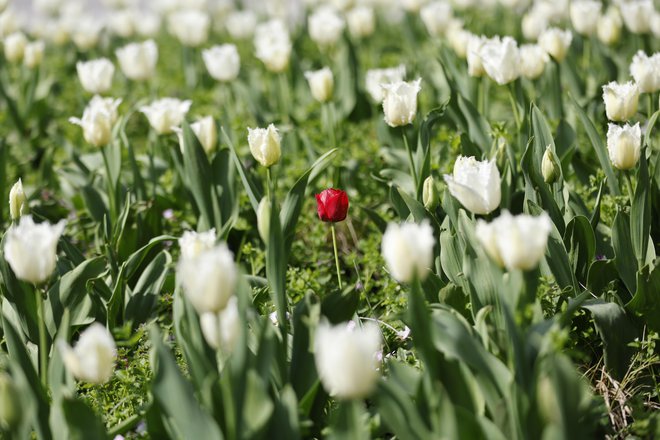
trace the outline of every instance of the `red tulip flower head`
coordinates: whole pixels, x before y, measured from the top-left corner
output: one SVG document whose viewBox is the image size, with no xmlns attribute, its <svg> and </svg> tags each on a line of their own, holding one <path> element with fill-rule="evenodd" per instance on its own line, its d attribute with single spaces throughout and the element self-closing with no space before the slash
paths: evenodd
<svg viewBox="0 0 660 440">
<path fill-rule="evenodd" d="M 329 188 L 316 195 L 318 217 L 325 222 L 338 222 L 343 221 L 346 217 L 349 205 L 348 197 L 346 192 L 339 189 Z"/>
</svg>

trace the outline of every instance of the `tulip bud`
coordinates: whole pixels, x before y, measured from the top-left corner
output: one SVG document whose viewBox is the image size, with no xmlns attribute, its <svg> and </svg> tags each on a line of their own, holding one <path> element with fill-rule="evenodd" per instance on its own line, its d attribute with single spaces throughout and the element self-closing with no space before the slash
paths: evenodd
<svg viewBox="0 0 660 440">
<path fill-rule="evenodd" d="M 36 285 L 48 279 L 55 268 L 57 257 L 57 245 L 60 237 L 64 230 L 66 222 L 62 220 L 53 226 L 47 222 L 35 224 L 31 216 L 25 215 L 20 218 L 18 225 L 13 225 L 7 232 L 5 237 L 4 252 L 5 259 L 9 264 L 17 278 Z"/>
<path fill-rule="evenodd" d="M 548 424 L 558 424 L 562 422 L 562 408 L 557 393 L 551 380 L 545 373 L 537 380 L 536 389 L 536 399 L 540 416 Z"/>
<path fill-rule="evenodd" d="M 28 43 L 28 41 L 24 34 L 20 32 L 16 32 L 11 34 L 4 38 L 4 49 L 5 57 L 9 63 L 18 63 L 23 59 L 25 48 Z"/>
<path fill-rule="evenodd" d="M 305 72 L 305 76 L 309 84 L 312 96 L 318 101 L 322 103 L 330 100 L 333 94 L 334 82 L 332 71 L 329 68 L 325 67 L 324 68 L 316 71 L 311 71 Z"/>
<path fill-rule="evenodd" d="M 266 128 L 248 128 L 248 141 L 251 152 L 253 156 L 262 166 L 269 167 L 278 162 L 281 156 L 281 138 L 277 129 L 272 123 Z"/>
<path fill-rule="evenodd" d="M 421 281 L 427 277 L 433 261 L 433 250 L 435 242 L 433 235 L 433 231 L 427 219 L 420 224 L 410 223 L 397 224 L 393 222 L 389 224 L 382 238 L 382 255 L 392 276 L 398 281 L 404 283 L 410 283 L 416 278 Z"/>
<path fill-rule="evenodd" d="M 271 211 L 271 207 L 270 202 L 266 196 L 260 202 L 257 209 L 257 220 L 258 232 L 264 243 L 268 243 L 270 229 Z"/>
<path fill-rule="evenodd" d="M 554 154 L 550 145 L 548 145 L 543 156 L 541 166 L 542 173 L 544 180 L 547 184 L 552 184 L 558 180 L 561 174 L 561 169 L 559 164 Z"/>
<path fill-rule="evenodd" d="M 215 229 L 211 229 L 204 232 L 187 231 L 179 238 L 178 242 L 181 252 L 181 259 L 192 259 L 204 252 L 212 249 L 215 245 L 217 240 L 216 236 Z"/>
<path fill-rule="evenodd" d="M 99 41 L 101 32 L 103 29 L 103 23 L 94 17 L 88 16 L 82 16 L 76 20 L 75 24 L 72 24 L 71 38 L 78 49 L 82 51 L 86 51 L 95 47 Z"/>
<path fill-rule="evenodd" d="M 622 27 L 622 20 L 617 8 L 610 7 L 605 14 L 599 17 L 597 28 L 597 34 L 600 41 L 607 45 L 611 45 L 615 43 L 620 39 Z"/>
<path fill-rule="evenodd" d="M 373 34 L 375 27 L 375 18 L 373 9 L 367 6 L 358 6 L 347 12 L 347 21 L 350 34 L 355 38 L 361 38 L 369 36 Z"/>
<path fill-rule="evenodd" d="M 105 383 L 112 377 L 116 355 L 116 346 L 112 336 L 105 326 L 95 322 L 82 332 L 74 349 L 62 340 L 57 347 L 61 350 L 64 363 L 71 374 L 78 379 L 85 382 L 96 384 L 101 384 Z"/>
<path fill-rule="evenodd" d="M 77 62 L 76 67 L 77 73 L 81 84 L 84 90 L 90 93 L 98 94 L 107 92 L 111 87 L 115 68 L 111 61 L 106 58 L 97 59 L 85 62 Z"/>
<path fill-rule="evenodd" d="M 229 34 L 233 39 L 238 40 L 249 38 L 254 34 L 257 23 L 257 18 L 254 12 L 250 10 L 239 10 L 231 12 L 226 18 L 225 25 Z"/>
<path fill-rule="evenodd" d="M 120 10 L 112 11 L 108 17 L 108 26 L 110 31 L 116 35 L 125 38 L 129 38 L 135 33 L 136 27 L 141 27 L 143 17 L 140 16 L 139 18 L 135 16 L 136 12 L 129 9 L 122 9 Z M 138 26 L 138 20 L 140 25 Z"/>
<path fill-rule="evenodd" d="M 523 36 L 528 40 L 538 40 L 539 36 L 548 28 L 548 19 L 544 13 L 540 12 L 533 7 L 530 11 L 523 15 L 521 22 Z"/>
<path fill-rule="evenodd" d="M 317 207 L 317 213 L 320 219 L 325 222 L 338 222 L 342 221 L 346 218 L 349 205 L 349 200 L 345 191 L 339 189 L 329 188 L 316 195 Z"/>
<path fill-rule="evenodd" d="M 36 41 L 26 45 L 25 47 L 23 61 L 25 66 L 29 69 L 33 69 L 39 66 L 42 62 L 45 48 L 45 43 L 42 41 Z"/>
<path fill-rule="evenodd" d="M 12 220 L 14 221 L 18 220 L 21 216 L 27 212 L 26 196 L 23 190 L 23 186 L 20 178 L 12 187 L 9 194 L 9 201 L 10 215 Z"/>
<path fill-rule="evenodd" d="M 381 334 L 379 329 L 375 324 L 368 322 L 359 327 L 342 324 L 332 326 L 324 320 L 317 326 L 314 344 L 314 354 L 316 366 L 321 382 L 330 395 L 339 399 L 358 399 L 368 397 L 372 392 L 380 375 L 378 368 L 379 364 L 378 355 L 381 349 Z"/>
<path fill-rule="evenodd" d="M 660 53 L 655 53 L 650 57 L 646 55 L 646 53 L 640 50 L 634 56 L 630 65 L 630 72 L 635 80 L 640 92 L 645 93 L 653 93 L 660 90 Z"/>
<path fill-rule="evenodd" d="M 208 154 L 212 153 L 217 144 L 217 127 L 215 121 L 212 116 L 207 116 L 195 122 L 190 124 L 190 128 L 197 137 L 205 152 Z"/>
<path fill-rule="evenodd" d="M 205 43 L 208 39 L 210 24 L 210 18 L 207 13 L 193 9 L 188 10 L 180 10 L 172 13 L 168 18 L 168 28 L 170 33 L 179 40 L 181 44 L 191 47 L 198 47 Z"/>
<path fill-rule="evenodd" d="M 631 81 L 624 84 L 613 82 L 603 86 L 603 99 L 605 104 L 606 114 L 609 119 L 613 121 L 626 121 L 635 115 L 637 111 L 639 98 L 639 89 L 637 85 Z"/>
<path fill-rule="evenodd" d="M 18 408 L 19 404 L 17 398 L 18 392 L 17 388 L 12 378 L 7 373 L 0 372 L 0 431 L 5 430 L 10 430 L 16 426 L 21 417 L 21 410 Z"/>
<path fill-rule="evenodd" d="M 480 54 L 480 50 L 483 44 L 487 41 L 487 37 L 474 35 L 470 34 L 467 45 L 467 55 L 468 75 L 475 77 L 482 77 L 485 73 L 485 72 Z"/>
<path fill-rule="evenodd" d="M 392 68 L 375 69 L 371 69 L 366 72 L 365 79 L 365 88 L 374 101 L 380 103 L 383 101 L 384 96 L 383 85 L 401 81 L 405 78 L 406 69 L 404 65 L 400 65 Z"/>
<path fill-rule="evenodd" d="M 158 48 L 156 44 L 153 40 L 148 40 L 142 43 L 132 43 L 116 50 L 116 55 L 119 61 L 120 68 L 126 77 L 132 80 L 142 81 L 150 78 L 154 75 L 158 58 Z"/>
<path fill-rule="evenodd" d="M 121 99 L 103 98 L 95 96 L 85 109 L 82 118 L 70 118 L 69 122 L 83 127 L 83 136 L 87 142 L 97 147 L 101 147 L 107 145 L 112 139 L 112 129 L 117 117 L 117 108 L 121 102 Z"/>
<path fill-rule="evenodd" d="M 238 76 L 240 69 L 240 57 L 236 46 L 232 44 L 222 44 L 224 45 L 215 46 L 202 52 L 202 56 L 206 67 L 209 73 L 216 81 L 227 82 L 234 80 Z"/>
<path fill-rule="evenodd" d="M 453 17 L 453 13 L 450 4 L 444 1 L 435 1 L 421 8 L 420 13 L 420 17 L 426 29 L 431 36 L 440 36 L 446 33 L 449 22 Z"/>
<path fill-rule="evenodd" d="M 568 51 L 568 49 L 572 41 L 572 33 L 567 30 L 563 30 L 556 28 L 549 28 L 540 34 L 538 40 L 538 44 L 551 56 L 558 62 L 563 61 Z"/>
<path fill-rule="evenodd" d="M 221 349 L 227 353 L 231 353 L 236 345 L 240 331 L 240 319 L 236 295 L 234 295 L 229 300 L 225 308 L 221 311 L 217 313 L 206 312 L 200 315 L 200 325 L 204 338 L 211 347 L 215 349 Z"/>
<path fill-rule="evenodd" d="M 541 216 L 535 217 L 524 214 L 513 216 L 505 210 L 498 218 L 489 223 L 479 219 L 476 226 L 475 233 L 489 257 L 500 266 L 505 267 L 509 270 L 530 270 L 536 267 L 545 253 L 548 236 L 552 227 L 552 223 L 548 215 L 544 212 Z"/>
<path fill-rule="evenodd" d="M 637 34 L 641 34 L 649 32 L 651 27 L 651 21 L 656 12 L 654 7 L 653 0 L 634 0 L 636 1 L 617 2 L 624 23 L 630 32 Z"/>
<path fill-rule="evenodd" d="M 479 53 L 484 69 L 488 76 L 500 85 L 503 85 L 511 82 L 518 78 L 520 74 L 520 55 L 517 43 L 513 38 L 509 37 L 500 38 L 496 37 L 485 40 L 483 45 L 479 48 Z"/>
<path fill-rule="evenodd" d="M 549 56 L 539 45 L 533 44 L 529 44 L 520 46 L 520 69 L 521 75 L 528 79 L 535 79 L 541 76 L 545 69 L 546 64 L 549 60 Z"/>
<path fill-rule="evenodd" d="M 381 86 L 384 92 L 383 107 L 385 121 L 391 127 L 396 127 L 411 124 L 416 116 L 417 108 L 417 96 L 421 88 L 421 79 L 409 82 L 401 81 Z"/>
<path fill-rule="evenodd" d="M 577 32 L 583 35 L 593 35 L 596 31 L 602 7 L 602 3 L 598 0 L 573 0 L 570 4 L 570 17 L 572 25 Z"/>
<path fill-rule="evenodd" d="M 473 157 L 469 157 L 459 156 L 455 163 L 452 175 L 444 175 L 444 178 L 450 192 L 466 209 L 476 214 L 487 214 L 498 208 L 501 200 L 500 175 L 495 160 L 487 161 L 478 161 Z"/>
<path fill-rule="evenodd" d="M 463 22 L 457 19 L 451 19 L 449 22 L 445 33 L 449 44 L 459 58 L 466 58 L 467 54 L 467 46 L 471 35 L 471 33 L 463 28 Z"/>
<path fill-rule="evenodd" d="M 610 159 L 615 168 L 622 170 L 627 170 L 633 168 L 639 160 L 641 153 L 641 131 L 639 123 L 632 126 L 629 125 L 621 126 L 614 124 L 608 124 L 607 141 L 607 146 Z"/>
<path fill-rule="evenodd" d="M 425 180 L 423 186 L 423 203 L 426 209 L 432 211 L 438 206 L 439 202 L 439 195 L 435 181 L 432 176 L 428 176 Z"/>
<path fill-rule="evenodd" d="M 147 118 L 152 128 L 159 134 L 169 134 L 173 132 L 173 128 L 180 126 L 189 110 L 193 101 L 188 100 L 182 101 L 175 98 L 163 98 L 152 102 L 151 105 L 143 106 L 139 109 Z"/>
<path fill-rule="evenodd" d="M 285 71 L 289 64 L 292 49 L 292 45 L 286 25 L 280 20 L 272 20 L 268 22 L 260 25 L 256 28 L 254 41 L 256 58 L 262 61 L 268 70 L 277 73 Z"/>
<path fill-rule="evenodd" d="M 339 40 L 345 27 L 345 23 L 343 19 L 332 7 L 326 6 L 321 6 L 308 17 L 308 27 L 310 38 L 320 46 L 332 46 Z"/>
</svg>

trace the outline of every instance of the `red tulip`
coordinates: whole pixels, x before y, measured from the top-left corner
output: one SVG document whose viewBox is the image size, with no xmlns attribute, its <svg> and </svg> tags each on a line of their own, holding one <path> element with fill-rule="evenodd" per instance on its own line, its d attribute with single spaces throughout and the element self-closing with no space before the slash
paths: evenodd
<svg viewBox="0 0 660 440">
<path fill-rule="evenodd" d="M 343 221 L 346 217 L 349 204 L 347 193 L 342 190 L 331 188 L 329 188 L 316 195 L 318 217 L 325 222 L 336 222 Z"/>
</svg>

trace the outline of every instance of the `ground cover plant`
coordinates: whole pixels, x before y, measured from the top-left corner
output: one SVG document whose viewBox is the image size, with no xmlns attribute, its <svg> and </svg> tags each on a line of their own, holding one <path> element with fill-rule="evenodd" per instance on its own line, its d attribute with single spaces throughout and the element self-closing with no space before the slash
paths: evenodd
<svg viewBox="0 0 660 440">
<path fill-rule="evenodd" d="M 0 246 L 0 439 L 200 439 L 393 438 L 406 439 L 657 438 L 660 434 L 658 386 L 660 313 L 660 155 L 657 129 L 660 83 L 660 14 L 652 0 L 263 1 L 163 0 L 145 3 L 108 0 L 102 9 L 79 1 L 39 0 L 22 20 L 18 1 L 0 0 L 0 187 L 2 235 Z"/>
</svg>

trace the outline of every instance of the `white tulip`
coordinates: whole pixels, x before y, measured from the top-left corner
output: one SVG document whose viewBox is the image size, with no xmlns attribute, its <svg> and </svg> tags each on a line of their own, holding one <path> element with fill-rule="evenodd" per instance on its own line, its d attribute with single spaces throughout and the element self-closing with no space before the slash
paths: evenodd
<svg viewBox="0 0 660 440">
<path fill-rule="evenodd" d="M 651 21 L 655 13 L 655 10 L 653 0 L 635 0 L 631 1 L 622 1 L 617 3 L 619 7 L 623 21 L 627 29 L 631 32 L 637 34 L 648 33 L 651 29 Z"/>
<path fill-rule="evenodd" d="M 254 34 L 257 23 L 257 18 L 254 12 L 250 10 L 243 10 L 239 11 L 234 11 L 227 15 L 225 22 L 225 27 L 232 38 L 237 39 L 245 39 L 249 38 Z"/>
<path fill-rule="evenodd" d="M 259 234 L 262 239 L 264 243 L 268 243 L 269 238 L 271 215 L 271 205 L 268 197 L 264 196 L 260 202 L 257 208 L 257 226 Z"/>
<path fill-rule="evenodd" d="M 523 35 L 527 40 L 534 41 L 538 40 L 539 36 L 547 29 L 549 24 L 548 19 L 544 14 L 539 12 L 534 7 L 530 11 L 523 15 L 521 23 L 522 31 Z"/>
<path fill-rule="evenodd" d="M 323 103 L 328 101 L 332 98 L 334 85 L 334 81 L 332 71 L 327 67 L 322 68 L 322 69 L 314 71 L 309 71 L 305 72 L 305 76 L 309 84 L 312 96 L 318 101 Z"/>
<path fill-rule="evenodd" d="M 225 82 L 233 81 L 238 76 L 240 69 L 240 57 L 236 46 L 232 44 L 222 44 L 202 51 L 202 56 L 206 67 L 209 73 L 215 80 Z"/>
<path fill-rule="evenodd" d="M 407 283 L 412 282 L 416 277 L 421 281 L 427 277 L 432 266 L 433 260 L 433 250 L 435 242 L 432 229 L 427 220 L 420 224 L 408 223 L 397 224 L 393 223 L 389 224 L 382 238 L 382 254 L 391 275 L 400 282 Z"/>
<path fill-rule="evenodd" d="M 108 17 L 108 29 L 114 34 L 124 38 L 129 38 L 135 33 L 136 29 L 140 27 L 142 17 L 136 17 L 136 14 L 141 14 L 141 12 L 137 12 L 129 9 L 122 9 L 120 10 L 112 11 Z"/>
<path fill-rule="evenodd" d="M 26 36 L 21 32 L 15 32 L 5 37 L 3 41 L 5 57 L 9 63 L 17 63 L 21 61 L 24 55 L 25 49 L 28 43 Z"/>
<path fill-rule="evenodd" d="M 103 23 L 94 17 L 88 16 L 77 17 L 75 23 L 71 27 L 71 38 L 79 50 L 86 51 L 96 47 L 100 38 L 100 35 L 103 29 Z"/>
<path fill-rule="evenodd" d="M 66 367 L 73 376 L 82 381 L 95 384 L 102 384 L 107 382 L 112 376 L 114 371 L 115 361 L 117 355 L 115 342 L 109 331 L 102 325 L 98 323 L 94 323 L 82 332 L 74 349 L 63 341 L 59 341 L 58 347 L 62 354 L 63 361 Z"/>
<path fill-rule="evenodd" d="M 206 116 L 193 123 L 189 124 L 191 129 L 199 141 L 203 149 L 207 154 L 211 154 L 215 148 L 217 143 L 217 127 L 215 121 L 212 116 Z M 183 136 L 183 130 L 179 127 L 173 127 L 173 131 L 178 134 L 180 149 L 182 153 L 185 151 Z"/>
<path fill-rule="evenodd" d="M 629 70 L 639 88 L 640 92 L 647 93 L 653 93 L 660 90 L 660 52 L 654 54 L 650 57 L 646 55 L 646 53 L 640 50 L 633 57 Z"/>
<path fill-rule="evenodd" d="M 379 103 L 383 101 L 384 97 L 383 85 L 398 82 L 403 80 L 406 73 L 406 69 L 404 65 L 400 65 L 392 68 L 371 69 L 366 72 L 365 83 L 365 88 L 374 101 Z"/>
<path fill-rule="evenodd" d="M 158 48 L 156 44 L 152 39 L 141 43 L 131 43 L 123 47 L 116 50 L 116 54 L 122 71 L 127 78 L 140 81 L 152 78 L 155 72 L 158 56 Z"/>
<path fill-rule="evenodd" d="M 314 346 L 315 364 L 322 384 L 331 396 L 341 399 L 358 399 L 368 397 L 372 392 L 380 375 L 378 370 L 379 364 L 378 355 L 381 350 L 381 335 L 380 330 L 374 323 L 368 322 L 360 328 L 343 324 L 333 326 L 325 321 L 321 321 L 316 330 Z"/>
<path fill-rule="evenodd" d="M 463 24 L 459 19 L 454 19 L 449 22 L 445 36 L 446 35 L 449 44 L 459 58 L 466 58 L 467 54 L 467 47 L 472 34 L 463 28 Z"/>
<path fill-rule="evenodd" d="M 27 212 L 26 196 L 23 189 L 22 181 L 19 177 L 19 179 L 12 187 L 9 194 L 9 206 L 10 216 L 13 221 L 17 220 L 23 215 Z"/>
<path fill-rule="evenodd" d="M 611 45 L 615 43 L 620 39 L 623 23 L 620 14 L 616 8 L 611 7 L 602 15 L 599 18 L 597 26 L 597 34 L 600 41 L 607 45 Z"/>
<path fill-rule="evenodd" d="M 139 25 L 135 29 L 138 34 L 143 37 L 155 37 L 159 32 L 161 28 L 162 22 L 161 17 L 157 14 L 152 12 L 142 11 L 141 10 L 139 18 Z"/>
<path fill-rule="evenodd" d="M 55 268 L 57 257 L 57 244 L 66 224 L 63 220 L 54 225 L 45 222 L 36 224 L 30 215 L 21 217 L 19 224 L 10 227 L 5 236 L 4 257 L 9 264 L 18 279 L 34 284 L 39 284 L 48 279 Z"/>
<path fill-rule="evenodd" d="M 111 87 L 115 68 L 112 62 L 106 58 L 102 58 L 84 62 L 81 61 L 76 64 L 77 73 L 82 86 L 85 91 L 95 94 L 104 93 L 108 91 Z"/>
<path fill-rule="evenodd" d="M 192 9 L 188 10 L 182 10 L 172 13 L 168 18 L 168 26 L 169 32 L 179 40 L 184 46 L 197 47 L 205 43 L 208 39 L 210 24 L 210 18 L 207 13 L 197 10 Z"/>
<path fill-rule="evenodd" d="M 384 94 L 383 101 L 384 120 L 391 127 L 396 127 L 411 124 L 416 116 L 417 108 L 417 96 L 421 88 L 421 78 L 410 82 L 400 81 L 388 84 L 382 85 Z"/>
<path fill-rule="evenodd" d="M 251 152 L 253 156 L 262 166 L 269 167 L 278 162 L 281 155 L 281 137 L 276 127 L 272 123 L 266 128 L 248 128 L 248 141 Z"/>
<path fill-rule="evenodd" d="M 174 127 L 180 126 L 190 108 L 192 101 L 188 100 L 182 101 L 178 99 L 169 97 L 159 99 L 146 106 L 140 107 L 139 111 L 145 114 L 152 128 L 159 134 L 167 134 L 172 133 Z"/>
<path fill-rule="evenodd" d="M 641 131 L 639 123 L 632 126 L 628 124 L 623 126 L 619 126 L 615 124 L 608 124 L 607 141 L 607 146 L 610 159 L 615 168 L 622 170 L 627 170 L 632 168 L 636 165 L 640 158 L 641 152 Z"/>
<path fill-rule="evenodd" d="M 572 33 L 568 30 L 562 30 L 558 28 L 550 28 L 541 33 L 538 39 L 538 44 L 551 56 L 558 62 L 563 61 L 567 53 L 569 47 L 572 41 Z"/>
<path fill-rule="evenodd" d="M 278 20 L 272 20 L 256 27 L 254 42 L 256 52 L 255 55 L 259 60 L 263 62 L 267 69 L 273 72 L 278 73 L 285 71 L 288 67 L 292 49 L 292 44 L 286 27 L 282 21 Z"/>
<path fill-rule="evenodd" d="M 85 140 L 89 143 L 97 147 L 101 147 L 107 145 L 112 139 L 112 129 L 117 117 L 117 109 L 122 99 L 104 98 L 95 95 L 84 111 L 82 118 L 70 118 L 69 122 L 82 127 Z"/>
<path fill-rule="evenodd" d="M 45 43 L 40 40 L 32 42 L 25 45 L 23 60 L 24 65 L 29 69 L 33 69 L 39 66 L 43 59 L 45 47 Z"/>
<path fill-rule="evenodd" d="M 374 11 L 371 7 L 365 6 L 358 6 L 347 12 L 346 17 L 350 34 L 355 38 L 361 38 L 369 36 L 373 34 L 375 29 L 375 16 Z"/>
<path fill-rule="evenodd" d="M 217 239 L 215 229 L 211 229 L 205 232 L 185 231 L 178 241 L 181 253 L 181 259 L 191 259 L 197 257 L 202 253 L 211 250 L 215 246 Z"/>
<path fill-rule="evenodd" d="M 552 229 L 552 223 L 548 215 L 544 211 L 540 216 L 536 217 L 524 214 L 513 216 L 505 209 L 501 215 L 490 223 L 487 223 L 480 218 L 477 222 L 475 232 L 477 237 L 489 257 L 496 262 L 499 266 L 504 267 L 508 270 L 530 270 L 536 267 L 546 251 L 548 236 Z"/>
<path fill-rule="evenodd" d="M 570 6 L 570 17 L 572 25 L 577 32 L 583 35 L 592 35 L 596 33 L 598 22 L 602 7 L 600 0 L 572 0 Z"/>
<path fill-rule="evenodd" d="M 459 156 L 454 164 L 453 175 L 444 175 L 444 178 L 450 192 L 466 209 L 476 214 L 487 214 L 497 209 L 501 201 L 500 174 L 494 158 L 490 161 L 478 161 L 473 157 Z"/>
<path fill-rule="evenodd" d="M 308 18 L 308 27 L 310 38 L 320 46 L 332 46 L 338 41 L 345 27 L 345 23 L 342 17 L 332 7 L 324 6 L 314 11 Z"/>
<path fill-rule="evenodd" d="M 522 76 L 529 79 L 536 79 L 544 72 L 546 64 L 549 60 L 548 54 L 538 44 L 529 44 L 520 46 L 520 71 Z"/>
<path fill-rule="evenodd" d="M 484 69 L 489 77 L 495 81 L 500 85 L 505 85 L 517 79 L 520 75 L 520 55 L 517 43 L 512 37 L 505 37 L 501 39 L 498 37 L 488 39 L 479 50 L 479 56 L 481 57 Z"/>
<path fill-rule="evenodd" d="M 435 1 L 428 4 L 421 8 L 420 15 L 422 21 L 428 33 L 432 36 L 440 36 L 444 35 L 449 23 L 453 16 L 453 12 L 450 4 L 445 1 Z"/>
<path fill-rule="evenodd" d="M 200 315 L 200 325 L 204 338 L 211 347 L 215 349 L 220 349 L 228 353 L 232 352 L 238 340 L 240 333 L 240 324 L 241 324 L 238 307 L 237 298 L 235 295 L 229 299 L 225 308 L 217 313 L 207 312 Z"/>
<path fill-rule="evenodd" d="M 467 53 L 466 55 L 469 75 L 475 77 L 482 77 L 485 73 L 480 52 L 481 48 L 487 40 L 487 37 L 470 34 L 467 45 Z"/>
<path fill-rule="evenodd" d="M 225 243 L 221 243 L 192 257 L 181 257 L 177 266 L 177 279 L 189 301 L 200 315 L 208 312 L 217 313 L 225 308 L 229 300 L 233 296 L 238 278 L 238 271 L 232 255 Z"/>
<path fill-rule="evenodd" d="M 427 0 L 401 0 L 401 4 L 403 8 L 404 9 L 409 12 L 414 13 L 418 13 L 420 9 L 423 5 L 427 3 Z"/>
<path fill-rule="evenodd" d="M 603 86 L 603 98 L 608 119 L 614 121 L 626 121 L 635 115 L 637 111 L 639 98 L 639 88 L 634 82 L 630 81 L 623 84 L 612 82 Z"/>
<path fill-rule="evenodd" d="M 10 8 L 9 8 L 0 13 L 0 37 L 5 38 L 9 35 L 19 30 L 19 25 L 18 20 L 14 11 Z"/>
</svg>

